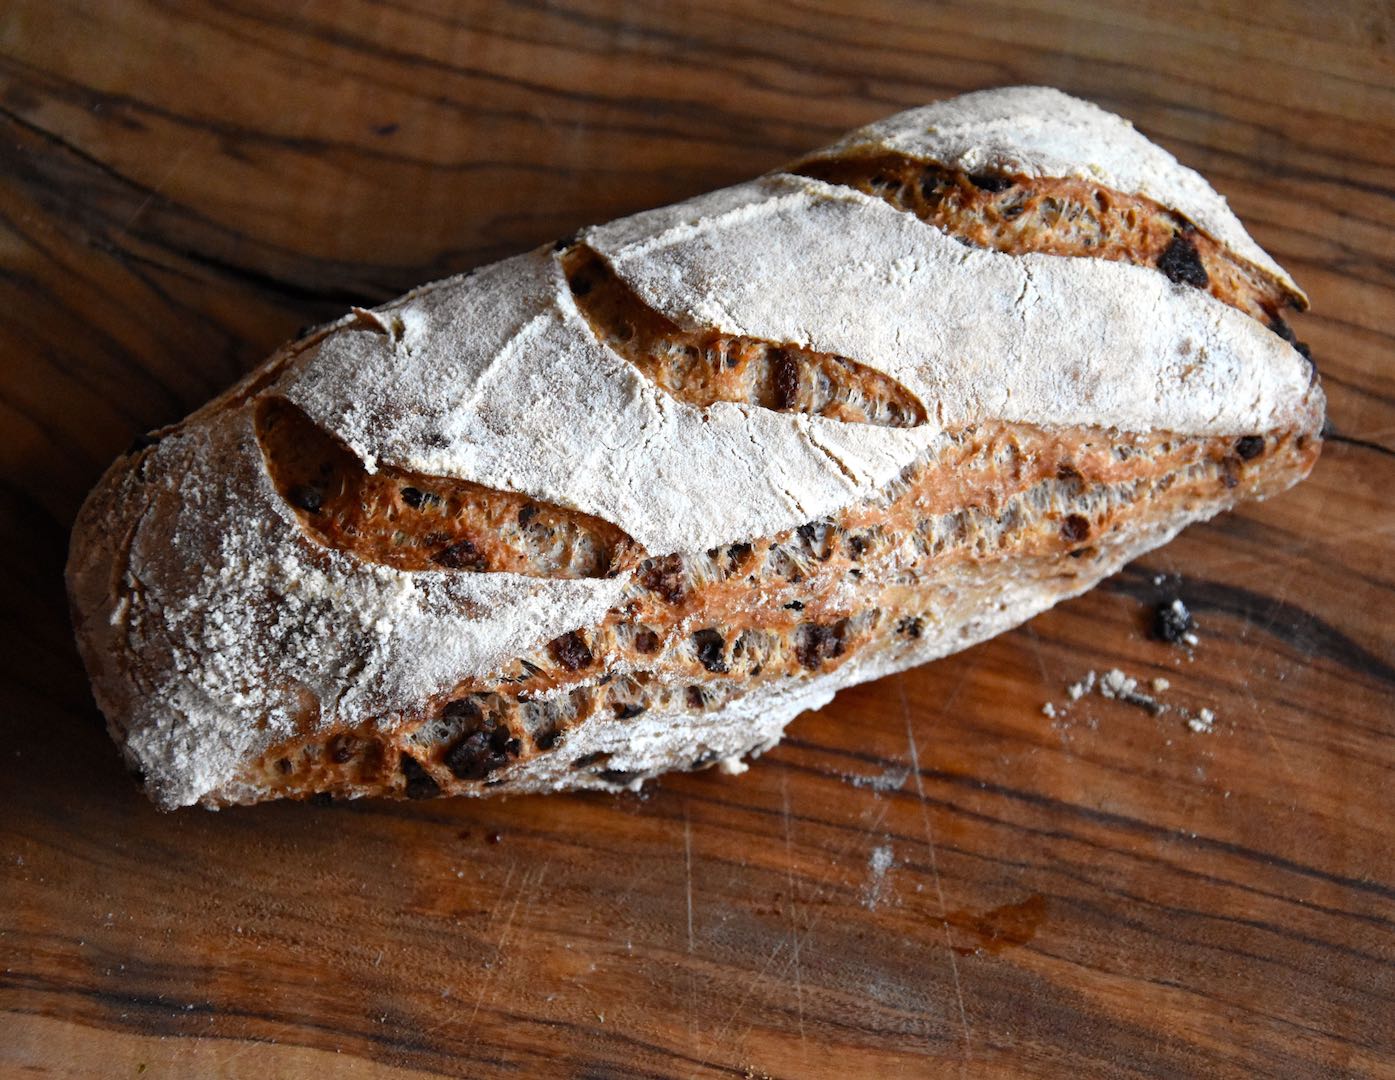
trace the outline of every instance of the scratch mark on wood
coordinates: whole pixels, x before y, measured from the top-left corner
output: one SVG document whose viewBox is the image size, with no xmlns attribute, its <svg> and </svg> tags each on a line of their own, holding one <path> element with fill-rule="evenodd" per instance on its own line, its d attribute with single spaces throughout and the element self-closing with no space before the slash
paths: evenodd
<svg viewBox="0 0 1395 1080">
<path fill-rule="evenodd" d="M 961 1062 L 961 1074 L 964 1065 L 972 1059 L 972 1041 L 956 954 L 952 942 L 949 925 L 946 920 L 948 912 L 938 866 L 937 848 L 934 839 L 920 767 L 918 750 L 904 685 L 904 676 L 898 675 L 895 680 L 906 730 L 912 770 L 920 808 L 924 833 L 929 853 L 929 863 L 940 909 L 939 915 L 943 924 L 946 950 L 950 963 L 964 1038 L 964 1058 Z"/>
<path fill-rule="evenodd" d="M 684 830 L 687 920 L 687 947 L 689 955 L 694 954 L 693 890 L 692 885 L 692 852 L 691 823 L 686 804 L 684 810 Z"/>
<path fill-rule="evenodd" d="M 789 905 L 790 934 L 792 947 L 799 1034 L 802 1049 L 806 1039 L 802 990 L 802 976 L 800 950 L 801 946 L 797 923 L 796 894 L 796 884 L 794 875 L 790 818 L 790 808 L 787 773 L 782 772 L 781 779 L 784 842 L 786 858 Z"/>
<path fill-rule="evenodd" d="M 694 955 L 695 947 L 693 904 L 692 845 L 690 814 L 685 800 L 683 808 L 687 921 L 687 947 L 690 958 Z M 686 966 L 688 1001 L 688 1027 L 690 1039 L 695 1046 L 700 1027 L 697 1006 L 696 975 L 691 960 Z"/>
<path fill-rule="evenodd" d="M 502 954 L 516 913 L 525 893 L 531 893 L 529 874 L 525 872 L 514 897 L 513 903 L 501 929 L 495 948 L 495 960 L 482 984 L 467 1022 L 462 1037 L 472 1031 L 481 1006 L 488 992 L 496 987 L 496 974 L 502 962 Z M 489 922 L 493 923 L 507 895 L 507 890 L 517 863 L 511 863 L 498 899 L 491 913 Z M 541 882 L 550 863 L 545 863 L 540 867 L 534 887 Z"/>
<path fill-rule="evenodd" d="M 122 240 L 141 215 L 154 200 L 159 197 L 193 150 L 197 140 L 189 143 L 169 167 L 159 181 L 154 185 L 125 222 L 120 226 L 116 240 Z"/>
<path fill-rule="evenodd" d="M 762 968 L 749 982 L 741 999 L 728 1017 L 717 1037 L 717 1042 L 722 1043 L 734 1020 L 741 1012 L 755 987 L 765 976 L 784 945 L 783 940 L 776 947 Z M 801 946 L 811 935 L 822 919 L 824 912 L 820 911 L 809 923 L 802 933 L 797 935 L 790 944 Z M 863 835 L 854 833 L 851 838 L 827 858 L 828 865 L 835 865 Z M 890 803 L 879 800 L 881 804 L 875 820 L 868 826 L 867 833 L 871 834 L 879 830 L 890 809 Z M 742 1043 L 754 1026 L 754 1021 L 747 1024 L 740 1038 L 730 1040 L 731 1044 Z M 821 887 L 813 896 L 814 901 L 822 898 L 827 890 Z M 789 976 L 793 961 L 786 964 L 783 974 Z"/>
</svg>

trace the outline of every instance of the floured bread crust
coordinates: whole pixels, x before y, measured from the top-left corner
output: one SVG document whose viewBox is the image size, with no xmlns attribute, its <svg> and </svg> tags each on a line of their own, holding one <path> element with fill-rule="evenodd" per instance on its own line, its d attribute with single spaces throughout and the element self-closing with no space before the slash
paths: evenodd
<svg viewBox="0 0 1395 1080">
<path fill-rule="evenodd" d="M 1309 360 L 1267 322 L 1302 296 L 1199 178 L 1117 119 L 1052 91 L 1021 89 L 982 93 L 889 119 L 807 159 L 818 163 L 585 231 L 576 239 L 420 289 L 373 312 L 359 311 L 280 353 L 240 385 L 114 465 L 81 510 L 67 570 L 78 641 L 112 733 L 160 806 L 239 804 L 282 795 L 425 795 L 630 785 L 670 768 L 695 768 L 772 746 L 786 722 L 843 686 L 962 648 L 1086 588 L 1130 558 L 1242 497 L 1266 497 L 1303 477 L 1318 453 L 1324 401 Z M 1130 242 L 1100 253 L 1067 214 L 988 232 L 981 199 L 937 200 L 935 211 L 848 178 L 870 153 L 934 162 L 951 184 L 989 190 L 1061 179 L 1136 205 Z"/>
<path fill-rule="evenodd" d="M 969 175 L 992 174 L 1078 179 L 1126 194 L 1141 196 L 1181 214 L 1239 258 L 1281 282 L 1306 307 L 1306 296 L 1288 274 L 1248 234 L 1223 199 L 1201 176 L 1138 132 L 1128 120 L 1049 87 L 1015 87 L 967 94 L 901 113 L 856 131 L 805 161 L 852 157 L 883 152 L 899 153 L 920 161 L 933 162 Z"/>
</svg>

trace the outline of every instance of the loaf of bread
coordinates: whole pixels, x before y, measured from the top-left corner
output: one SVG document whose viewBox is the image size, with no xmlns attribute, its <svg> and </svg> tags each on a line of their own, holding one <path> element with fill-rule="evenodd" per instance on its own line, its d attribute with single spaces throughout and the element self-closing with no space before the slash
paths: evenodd
<svg viewBox="0 0 1395 1080">
<path fill-rule="evenodd" d="M 1201 178 L 1115 116 L 1048 88 L 1015 88 L 969 95 L 897 115 L 753 182 L 631 217 L 350 315 L 285 347 L 251 376 L 179 424 L 147 435 L 108 471 L 83 507 L 73 535 L 67 575 L 78 642 L 111 733 L 159 806 L 241 804 L 277 797 L 426 796 L 630 787 L 667 770 L 740 765 L 777 742 L 793 717 L 826 704 L 839 688 L 940 657 L 1014 626 L 1238 500 L 1276 494 L 1306 475 L 1318 455 L 1325 403 L 1311 361 L 1281 316 L 1307 299 Z"/>
</svg>

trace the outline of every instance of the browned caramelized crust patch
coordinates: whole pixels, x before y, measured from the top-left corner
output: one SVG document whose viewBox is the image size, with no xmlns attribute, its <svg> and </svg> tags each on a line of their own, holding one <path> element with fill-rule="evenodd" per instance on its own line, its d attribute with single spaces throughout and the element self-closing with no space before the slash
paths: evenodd
<svg viewBox="0 0 1395 1080">
<path fill-rule="evenodd" d="M 285 398 L 267 397 L 257 402 L 255 426 L 267 468 L 278 491 L 294 508 L 306 532 L 323 545 L 402 570 L 504 571 L 536 577 L 577 578 L 612 576 L 643 558 L 642 550 L 623 530 L 594 516 L 458 479 L 435 477 L 386 466 L 370 474 L 356 455 Z"/>
<path fill-rule="evenodd" d="M 707 330 L 684 330 L 643 302 L 596 253 L 581 245 L 563 254 L 563 264 L 574 299 L 599 340 L 618 353 L 674 398 L 702 408 L 722 401 L 748 404 L 777 411 L 819 415 L 843 421 L 898 427 L 912 427 L 926 421 L 924 406 L 903 386 L 890 377 L 847 358 L 795 346 Z"/>
<path fill-rule="evenodd" d="M 863 191 L 942 229 L 968 244 L 1013 254 L 1033 252 L 1066 256 L 1085 256 L 1157 268 L 1175 282 L 1207 290 L 1218 299 L 1268 324 L 1287 306 L 1303 306 L 1301 299 L 1259 270 L 1239 260 L 1181 216 L 1148 198 L 1119 192 L 1077 179 L 1015 177 L 998 174 L 973 175 L 893 154 L 810 161 L 798 167 L 798 174 Z"/>
<path fill-rule="evenodd" d="M 372 725 L 297 740 L 271 750 L 243 774 L 247 781 L 291 796 L 385 786 L 405 797 L 465 793 L 508 780 L 512 769 L 540 755 L 555 755 L 588 783 L 623 785 L 636 778 L 608 767 L 605 754 L 567 760 L 568 733 L 591 718 L 635 722 L 653 710 L 711 711 L 750 690 L 827 673 L 869 652 L 894 661 L 955 626 L 969 633 L 1005 590 L 1029 580 L 1058 581 L 1064 593 L 1109 555 L 1121 538 L 1172 521 L 1189 510 L 1277 492 L 1311 468 L 1319 442 L 1303 434 L 1248 435 L 1236 440 L 1076 429 L 1051 431 L 1026 425 L 997 423 L 959 431 L 950 446 L 909 468 L 874 498 L 786 532 L 691 555 L 667 555 L 640 563 L 621 602 L 601 624 L 572 631 L 509 663 L 489 678 L 465 682 L 389 732 Z"/>
</svg>

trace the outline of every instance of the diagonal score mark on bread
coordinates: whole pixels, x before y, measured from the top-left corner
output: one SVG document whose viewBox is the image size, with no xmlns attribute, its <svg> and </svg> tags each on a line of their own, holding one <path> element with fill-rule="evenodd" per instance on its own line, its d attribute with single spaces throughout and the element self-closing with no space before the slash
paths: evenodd
<svg viewBox="0 0 1395 1080">
<path fill-rule="evenodd" d="M 898 153 L 811 159 L 790 169 L 795 174 L 862 191 L 976 246 L 1013 254 L 1029 252 L 1111 260 L 1156 268 L 1174 282 L 1202 289 L 1280 332 L 1283 308 L 1306 306 L 1306 300 L 1271 275 L 1239 259 L 1181 215 L 1145 197 L 1127 194 L 1079 179 L 1013 176 L 1001 173 L 969 174 Z"/>
<path fill-rule="evenodd" d="M 255 424 L 267 469 L 280 495 L 295 509 L 304 531 L 318 542 L 364 560 L 404 570 L 449 570 L 510 573 L 551 578 L 609 578 L 635 564 L 644 553 L 621 529 L 598 518 L 518 494 L 448 477 L 434 477 L 384 465 L 370 474 L 350 449 L 313 422 L 303 411 L 282 397 L 270 396 L 257 401 Z"/>
<path fill-rule="evenodd" d="M 701 408 L 720 401 L 747 404 L 779 412 L 824 416 L 836 420 L 894 427 L 910 427 L 926 422 L 926 410 L 910 392 L 888 376 L 848 358 L 803 348 L 709 330 L 684 330 L 645 304 L 595 252 L 583 245 L 572 245 L 561 255 L 571 295 L 598 338 L 674 398 Z"/>
<path fill-rule="evenodd" d="M 689 555 L 676 554 L 640 563 L 620 602 L 600 624 L 571 631 L 506 664 L 490 678 L 465 680 L 390 734 L 372 722 L 274 745 L 238 777 L 230 792 L 276 787 L 284 794 L 391 792 L 409 797 L 473 793 L 525 774 L 583 786 L 622 787 L 652 775 L 625 752 L 628 733 L 675 715 L 713 715 L 743 695 L 807 683 L 874 654 L 892 660 L 967 644 L 1018 580 L 1046 577 L 1063 596 L 1116 564 L 1132 537 L 1186 515 L 1205 515 L 1242 497 L 1263 497 L 1284 488 L 1311 466 L 1318 444 L 1300 432 L 1218 439 L 994 424 L 955 433 L 950 451 L 916 463 L 875 498 L 785 533 Z M 703 768 L 731 751 L 721 739 L 697 737 L 682 767 Z"/>
</svg>

